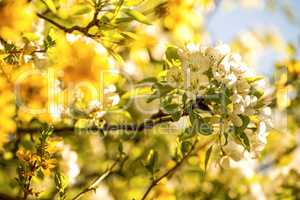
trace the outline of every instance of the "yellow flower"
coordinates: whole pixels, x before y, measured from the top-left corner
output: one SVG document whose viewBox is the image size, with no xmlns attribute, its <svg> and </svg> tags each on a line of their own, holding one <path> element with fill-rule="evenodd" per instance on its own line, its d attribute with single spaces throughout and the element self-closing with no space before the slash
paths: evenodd
<svg viewBox="0 0 300 200">
<path fill-rule="evenodd" d="M 66 39 L 65 37 L 57 38 L 57 43 L 56 47 L 52 49 L 50 54 L 51 58 L 54 62 L 55 77 L 60 81 L 60 85 L 63 91 L 64 98 L 71 98 L 69 99 L 63 99 L 65 106 L 69 106 L 74 103 L 74 99 L 82 101 L 84 108 L 92 101 L 95 100 L 101 101 L 101 105 L 105 104 L 105 98 L 109 98 L 107 94 L 104 95 L 105 90 L 104 89 L 115 82 L 119 76 L 115 64 L 113 60 L 102 46 L 84 37 L 79 37 L 69 34 Z"/>
<path fill-rule="evenodd" d="M 8 140 L 8 136 L 16 130 L 16 125 L 13 119 L 13 118 L 15 114 L 15 110 L 14 97 L 11 86 L 3 75 L 0 75 L 0 108 L 1 112 L 0 119 L 0 151 L 2 150 L 3 146 Z"/>
<path fill-rule="evenodd" d="M 210 10 L 215 8 L 215 1 L 213 0 L 200 0 L 201 7 L 202 7 L 207 10 Z"/>
<path fill-rule="evenodd" d="M 48 141 L 47 152 L 51 153 L 52 154 L 58 152 L 60 150 L 59 146 L 62 142 L 63 141 L 62 138 L 58 137 L 52 137 L 54 138 L 49 138 Z"/>
<path fill-rule="evenodd" d="M 56 166 L 57 164 L 57 160 L 55 159 L 45 159 L 47 160 L 43 160 L 41 163 L 42 170 L 45 176 L 50 176 L 52 171 Z"/>
<path fill-rule="evenodd" d="M 25 161 L 29 160 L 29 158 L 26 150 L 22 147 L 20 147 L 16 153 L 16 155 L 20 161 L 21 160 Z"/>
<path fill-rule="evenodd" d="M 5 39 L 9 40 L 18 41 L 17 40 L 22 32 L 29 31 L 31 30 L 32 24 L 34 17 L 34 13 L 29 5 L 26 0 L 14 0 L 16 1 L 9 0 L 5 0 L 0 2 L 0 36 L 4 38 Z"/>
<path fill-rule="evenodd" d="M 298 60 L 299 61 L 295 60 L 291 60 L 290 62 L 286 62 L 288 63 L 286 64 L 289 72 L 292 74 L 296 74 L 294 75 L 299 76 L 300 74 L 300 61 Z"/>
<path fill-rule="evenodd" d="M 28 150 L 26 150 L 22 147 L 20 147 L 16 153 L 16 155 L 18 158 L 20 160 L 31 164 L 31 165 L 37 161 L 38 157 L 37 155 Z"/>
<path fill-rule="evenodd" d="M 168 0 L 167 2 L 167 6 L 166 8 L 167 12 L 163 20 L 163 25 L 172 32 L 173 32 L 173 36 L 178 40 L 182 42 L 192 41 L 194 40 L 199 41 L 200 32 L 203 22 L 203 20 L 201 16 L 195 9 L 195 5 L 200 3 L 195 0 Z"/>
<path fill-rule="evenodd" d="M 19 106 L 18 116 L 21 121 L 26 122 L 30 121 L 34 117 L 47 122 L 51 122 L 51 117 L 48 111 L 48 80 L 47 73 L 39 70 L 35 68 L 33 64 L 26 64 L 19 67 L 13 74 L 13 81 L 15 85 L 17 102 Z"/>
<path fill-rule="evenodd" d="M 111 69 L 109 64 L 108 55 L 104 53 L 97 51 L 97 44 L 88 40 L 84 38 L 75 39 L 75 41 L 69 42 L 65 38 L 61 39 L 58 39 L 56 47 L 52 50 L 53 59 L 56 63 L 55 64 L 55 68 L 60 75 L 61 79 L 65 87 L 86 81 L 95 84 L 99 84 L 101 73 L 102 72 L 104 73 Z M 108 75 L 107 73 L 103 75 Z M 107 80 L 105 76 L 105 80 Z"/>
<path fill-rule="evenodd" d="M 158 185 L 157 191 L 155 193 L 155 199 L 160 200 L 175 200 L 176 198 L 175 194 L 174 193 L 174 187 L 171 183 L 166 180 L 164 184 L 162 180 L 162 183 Z"/>
</svg>

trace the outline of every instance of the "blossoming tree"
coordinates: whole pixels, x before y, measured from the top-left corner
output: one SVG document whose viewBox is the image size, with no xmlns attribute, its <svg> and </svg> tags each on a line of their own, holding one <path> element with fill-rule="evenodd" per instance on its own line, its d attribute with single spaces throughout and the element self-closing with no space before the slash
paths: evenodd
<svg viewBox="0 0 300 200">
<path fill-rule="evenodd" d="M 299 63 L 296 44 L 283 42 L 276 33 L 245 33 L 234 38 L 230 44 L 209 42 L 212 38 L 206 29 L 213 15 L 228 2 L 216 0 L 205 1 L 201 0 L 58 0 L 0 0 L 0 168 L 0 199 L 142 199 L 272 199 L 277 198 L 298 199 L 300 174 L 297 168 L 299 161 L 297 154 L 299 150 L 296 140 L 299 118 Z M 260 74 L 254 66 L 257 47 L 280 49 L 287 57 L 274 66 L 271 80 Z M 239 1 L 239 6 L 260 6 L 259 1 Z M 288 6 L 281 8 L 282 4 L 276 2 L 280 10 L 284 10 L 289 17 L 294 17 Z M 265 6 L 272 3 L 264 0 Z M 285 136 L 278 136 L 285 131 Z M 267 142 L 268 134 L 271 142 Z"/>
</svg>

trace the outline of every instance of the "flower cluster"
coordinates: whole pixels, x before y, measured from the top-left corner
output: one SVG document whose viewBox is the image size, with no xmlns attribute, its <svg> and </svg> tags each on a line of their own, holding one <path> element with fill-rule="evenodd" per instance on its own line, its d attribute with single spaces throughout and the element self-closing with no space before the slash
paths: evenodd
<svg viewBox="0 0 300 200">
<path fill-rule="evenodd" d="M 35 146 L 35 151 L 26 150 L 22 147 L 20 147 L 16 154 L 20 163 L 18 167 L 18 177 L 16 180 L 23 190 L 24 198 L 25 199 L 30 195 L 38 196 L 39 192 L 33 190 L 31 186 L 32 182 L 32 178 L 39 175 L 46 176 L 50 176 L 57 164 L 57 161 L 55 157 L 55 153 L 57 153 L 59 149 L 59 145 L 61 142 L 61 138 L 49 138 L 53 131 L 47 130 L 42 132 L 39 139 L 40 143 Z"/>
<path fill-rule="evenodd" d="M 32 8 L 29 4 L 28 5 L 26 0 L 13 1 L 5 0 L 4 1 L 0 1 L 0 36 L 6 39 L 9 39 L 17 42 L 20 37 L 20 33 L 27 31 L 30 31 L 32 27 L 32 22 L 34 18 L 34 13 Z"/>
<path fill-rule="evenodd" d="M 211 123 L 214 128 L 212 133 L 216 133 L 220 134 L 221 142 L 219 148 L 221 149 L 222 155 L 237 161 L 244 157 L 247 151 L 250 155 L 255 156 L 261 151 L 266 143 L 266 128 L 271 125 L 271 110 L 268 106 L 271 102 L 270 96 L 264 94 L 260 88 L 264 83 L 261 77 L 256 76 L 254 72 L 243 64 L 239 55 L 230 52 L 230 48 L 224 44 L 213 47 L 189 48 L 178 50 L 180 64 L 174 65 L 167 71 L 166 79 L 169 84 L 175 88 L 183 90 L 192 101 L 196 101 L 200 97 L 210 110 L 211 115 L 206 122 Z M 197 116 L 200 118 L 204 118 L 200 111 Z M 190 121 L 194 127 L 193 120 Z"/>
</svg>

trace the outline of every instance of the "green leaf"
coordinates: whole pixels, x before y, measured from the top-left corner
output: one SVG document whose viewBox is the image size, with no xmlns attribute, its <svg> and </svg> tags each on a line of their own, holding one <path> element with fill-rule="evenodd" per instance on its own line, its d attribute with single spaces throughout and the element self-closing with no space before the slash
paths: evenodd
<svg viewBox="0 0 300 200">
<path fill-rule="evenodd" d="M 179 60 L 178 49 L 174 47 L 170 46 L 171 47 L 168 47 L 165 53 L 166 55 L 167 61 L 168 59 L 171 63 L 173 60 Z"/>
<path fill-rule="evenodd" d="M 49 137 L 53 134 L 53 130 L 52 127 L 48 127 L 46 128 L 41 132 L 40 141 L 46 141 L 48 138 Z"/>
<path fill-rule="evenodd" d="M 192 145 L 190 141 L 186 140 L 182 140 L 185 139 L 189 139 L 187 138 L 183 138 L 181 135 L 179 138 L 178 144 L 176 148 L 175 155 L 174 157 L 177 162 L 179 162 L 186 154 L 190 150 L 191 146 Z"/>
<path fill-rule="evenodd" d="M 148 19 L 147 19 L 145 15 L 144 15 L 140 12 L 135 10 L 127 9 L 125 10 L 125 14 L 126 14 L 133 19 L 142 23 L 149 25 L 151 24 Z"/>
<path fill-rule="evenodd" d="M 180 110 L 178 111 L 177 111 L 171 114 L 172 115 L 172 119 L 173 121 L 177 121 L 181 118 L 182 114 L 182 111 Z"/>
<path fill-rule="evenodd" d="M 189 116 L 192 126 L 192 131 L 195 133 L 199 133 L 203 135 L 211 135 L 213 130 L 212 127 L 209 122 L 205 121 L 200 115 L 193 111 L 191 112 L 190 112 Z"/>
<path fill-rule="evenodd" d="M 19 57 L 18 56 L 14 54 L 9 54 L 11 55 L 6 56 L 4 59 L 5 62 L 12 65 L 15 65 L 19 63 Z"/>
<path fill-rule="evenodd" d="M 102 26 L 109 23 L 110 21 L 109 17 L 105 15 L 103 15 L 99 20 L 98 25 L 101 26 Z"/>
<path fill-rule="evenodd" d="M 155 172 L 156 166 L 158 159 L 158 154 L 155 150 L 151 149 L 148 154 L 146 160 L 145 164 L 144 164 L 147 170 L 152 174 Z"/>
<path fill-rule="evenodd" d="M 185 129 L 179 137 L 181 140 L 185 140 L 190 138 L 194 136 L 195 135 L 194 132 L 193 132 L 191 127 L 189 127 Z"/>
<path fill-rule="evenodd" d="M 137 39 L 137 35 L 135 33 L 131 32 L 121 32 L 123 33 L 119 33 L 126 39 L 132 40 L 136 40 Z"/>
<path fill-rule="evenodd" d="M 214 145 L 211 145 L 206 152 L 205 157 L 205 171 L 206 171 L 208 164 L 211 154 L 213 146 Z"/>
<path fill-rule="evenodd" d="M 55 46 L 56 44 L 55 39 L 54 41 L 50 35 L 47 35 L 44 41 L 44 44 L 43 45 L 45 50 L 49 50 L 48 49 Z"/>
<path fill-rule="evenodd" d="M 210 124 L 205 122 L 204 124 L 203 122 L 199 130 L 199 133 L 203 135 L 211 135 L 213 133 L 213 129 L 211 125 Z"/>
<path fill-rule="evenodd" d="M 238 128 L 241 128 L 243 130 L 247 128 L 247 127 L 250 122 L 250 118 L 247 116 L 243 115 L 239 115 L 240 118 L 242 119 L 243 123 L 241 127 Z"/>
<path fill-rule="evenodd" d="M 115 21 L 116 24 L 127 23 L 131 21 L 131 18 L 129 17 L 123 17 L 119 18 L 116 18 Z"/>
<path fill-rule="evenodd" d="M 146 0 L 125 0 L 125 5 L 128 6 L 136 6 L 140 4 L 144 1 Z"/>
<path fill-rule="evenodd" d="M 46 5 L 51 11 L 51 12 L 56 13 L 57 12 L 56 7 L 53 1 L 54 0 L 43 0 L 43 1 Z"/>
<path fill-rule="evenodd" d="M 66 189 L 68 185 L 67 181 L 65 176 L 64 176 L 59 172 L 57 171 L 55 174 L 55 178 L 54 176 L 55 181 L 56 189 L 59 194 L 61 200 L 67 199 L 66 198 Z"/>
<path fill-rule="evenodd" d="M 173 103 L 172 104 L 168 104 L 163 107 L 163 108 L 166 112 L 170 114 L 175 112 L 179 110 L 180 109 L 180 105 Z"/>
<path fill-rule="evenodd" d="M 82 4 L 75 5 L 72 7 L 70 15 L 81 15 L 89 13 L 92 10 L 91 7 L 86 6 L 86 4 L 84 3 L 80 3 Z"/>
<path fill-rule="evenodd" d="M 13 52 L 18 51 L 18 49 L 13 43 L 1 42 L 1 44 L 3 44 L 5 51 L 5 52 L 9 53 Z"/>
<path fill-rule="evenodd" d="M 138 82 L 139 83 L 157 83 L 157 81 L 158 81 L 156 77 L 150 77 L 146 78 Z"/>
<path fill-rule="evenodd" d="M 258 99 L 263 96 L 264 92 L 263 90 L 255 89 L 254 88 L 251 92 L 251 94 L 257 97 Z"/>
<path fill-rule="evenodd" d="M 118 150 L 121 155 L 123 152 L 123 144 L 120 142 L 118 146 Z"/>
<path fill-rule="evenodd" d="M 185 93 L 187 92 L 185 92 L 182 97 L 182 101 L 184 105 L 186 105 L 188 98 L 187 94 Z"/>
<path fill-rule="evenodd" d="M 180 149 L 183 156 L 185 156 L 187 154 L 190 149 L 192 145 L 191 142 L 188 141 L 184 141 L 180 143 Z"/>
<path fill-rule="evenodd" d="M 158 93 L 158 91 L 154 91 L 148 98 L 146 102 L 149 103 L 150 103 L 156 99 L 158 99 L 159 98 Z"/>
<path fill-rule="evenodd" d="M 38 177 L 43 180 L 45 177 L 44 173 L 43 173 L 42 169 L 38 169 L 37 172 L 37 177 Z"/>
<path fill-rule="evenodd" d="M 111 54 L 109 55 L 112 55 L 115 60 L 120 63 L 123 63 L 124 61 L 121 55 L 120 55 L 113 50 L 108 48 L 107 47 L 107 51 Z"/>
<path fill-rule="evenodd" d="M 165 95 L 171 91 L 175 89 L 171 86 L 167 84 L 156 83 L 158 84 L 155 85 L 157 86 L 159 91 L 161 95 L 159 96 L 161 97 Z"/>
<path fill-rule="evenodd" d="M 247 151 L 250 151 L 250 143 L 249 139 L 245 133 L 244 132 L 244 131 L 247 127 L 250 122 L 250 118 L 247 116 L 239 115 L 239 116 L 242 120 L 243 121 L 243 125 L 240 127 L 235 127 L 235 133 L 237 137 L 240 141 L 244 147 Z"/>
<path fill-rule="evenodd" d="M 151 94 L 147 101 L 147 103 L 149 103 L 158 98 L 164 97 L 165 96 L 174 89 L 173 87 L 167 84 L 160 83 L 156 83 L 153 87 L 155 88 L 155 90 L 153 94 Z"/>
<path fill-rule="evenodd" d="M 245 133 L 244 132 L 240 132 L 238 135 L 239 140 L 240 140 L 247 151 L 250 152 L 251 148 L 250 147 L 250 143 L 249 139 Z"/>
<path fill-rule="evenodd" d="M 264 79 L 265 78 L 261 76 L 257 76 L 255 77 L 249 77 L 245 79 L 249 82 L 247 83 L 253 83 L 260 80 Z"/>
</svg>

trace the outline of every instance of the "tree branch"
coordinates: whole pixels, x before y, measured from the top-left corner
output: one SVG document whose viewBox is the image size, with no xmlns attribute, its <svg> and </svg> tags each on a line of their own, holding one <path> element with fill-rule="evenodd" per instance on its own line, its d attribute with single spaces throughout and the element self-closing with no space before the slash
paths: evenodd
<svg viewBox="0 0 300 200">
<path fill-rule="evenodd" d="M 36 14 L 36 15 L 41 18 L 55 26 L 60 29 L 67 33 L 72 33 L 74 31 L 78 31 L 84 33 L 82 34 L 86 34 L 85 30 L 84 32 L 84 27 L 80 27 L 76 25 L 77 26 L 73 26 L 69 28 L 62 25 L 47 17 L 39 13 Z"/>
<path fill-rule="evenodd" d="M 98 132 L 113 131 L 123 130 L 128 131 L 142 131 L 146 129 L 150 129 L 157 125 L 168 122 L 174 122 L 174 121 L 171 115 L 167 115 L 163 114 L 164 115 L 156 116 L 155 118 L 151 118 L 142 123 L 136 124 L 135 123 L 129 124 L 111 124 L 107 123 L 100 127 L 95 126 L 86 128 L 79 129 L 72 126 L 60 127 L 55 127 L 53 128 L 53 132 L 57 133 L 57 134 L 66 132 L 83 131 L 94 131 Z M 17 130 L 18 133 L 32 133 L 39 132 L 41 128 L 42 127 L 18 127 Z M 188 113 L 183 113 L 182 116 L 188 115 Z"/>
<path fill-rule="evenodd" d="M 128 158 L 126 156 L 123 160 L 118 159 L 105 171 L 107 172 L 105 172 L 101 175 L 91 184 L 86 188 L 79 193 L 74 197 L 70 200 L 76 200 L 80 199 L 83 195 L 91 191 L 95 191 L 100 182 L 109 176 L 113 173 L 113 170 L 120 161 L 124 161 Z"/>
<path fill-rule="evenodd" d="M 176 163 L 176 165 L 171 168 L 164 173 L 162 175 L 155 179 L 153 179 L 151 183 L 148 187 L 141 199 L 141 200 L 145 200 L 152 189 L 164 178 L 168 177 L 176 171 L 184 162 L 191 154 L 195 148 L 198 142 L 198 139 L 196 139 L 188 152 L 184 155 L 182 159 Z M 207 142 L 200 146 L 198 149 L 202 149 L 206 147 L 211 141 L 207 141 Z"/>
<path fill-rule="evenodd" d="M 174 122 L 174 119 L 173 119 L 171 114 L 167 114 L 162 112 L 163 111 L 159 111 L 159 112 L 153 115 L 148 119 L 143 122 L 138 124 L 134 123 L 128 124 L 112 124 L 106 123 L 102 126 L 101 127 L 97 126 L 94 126 L 86 128 L 81 128 L 83 129 L 72 127 L 74 126 L 53 127 L 53 132 L 63 134 L 67 132 L 82 131 L 96 131 L 96 132 L 115 131 L 121 130 L 128 131 L 143 131 L 146 129 L 150 129 L 157 125 L 162 124 L 168 122 Z M 32 133 L 39 132 L 42 127 L 24 127 L 20 126 L 16 129 L 18 133 Z M 203 99 L 198 99 L 194 105 L 193 103 L 193 108 L 197 108 L 207 112 L 212 113 L 212 112 L 209 108 L 202 100 Z M 189 115 L 189 110 L 187 109 L 183 109 L 183 113 L 182 113 L 181 117 Z"/>
<path fill-rule="evenodd" d="M 21 200 L 17 197 L 10 196 L 6 194 L 0 193 L 0 199 L 3 200 Z"/>
<path fill-rule="evenodd" d="M 104 0 L 106 1 L 100 1 L 97 3 L 95 3 L 95 10 L 93 16 L 93 17 L 89 23 L 85 26 L 83 27 L 75 25 L 76 26 L 69 27 L 69 28 L 62 25 L 49 18 L 42 14 L 38 13 L 35 14 L 40 18 L 43 19 L 48 22 L 60 29 L 67 33 L 71 33 L 75 31 L 78 31 L 87 36 L 92 38 L 100 35 L 96 34 L 98 35 L 90 34 L 88 30 L 94 26 L 99 24 L 98 21 L 99 23 L 98 17 L 97 19 L 99 13 L 106 4 L 107 6 L 108 1 Z"/>
</svg>

